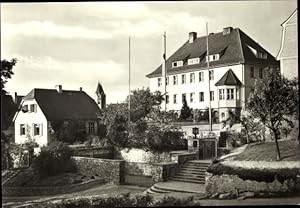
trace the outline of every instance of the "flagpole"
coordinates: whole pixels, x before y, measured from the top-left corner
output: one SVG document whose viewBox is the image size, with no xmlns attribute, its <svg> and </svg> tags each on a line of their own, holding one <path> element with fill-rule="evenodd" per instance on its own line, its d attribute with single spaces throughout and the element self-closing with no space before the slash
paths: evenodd
<svg viewBox="0 0 300 208">
<path fill-rule="evenodd" d="M 209 39 L 208 28 L 208 24 L 206 21 L 206 28 L 207 40 L 206 38 L 207 42 L 206 40 L 207 45 L 206 43 L 207 49 L 207 62 L 208 78 L 208 89 L 209 93 L 208 91 L 209 97 L 209 130 L 211 133 L 212 129 L 212 120 L 211 116 L 212 118 L 211 111 L 211 100 L 210 85 L 210 75 L 209 71 L 210 73 L 209 68 L 209 48 L 208 46 L 209 42 L 208 37 Z"/>
<path fill-rule="evenodd" d="M 166 81 L 167 77 L 166 64 L 166 32 L 164 32 L 163 39 L 163 56 L 162 71 L 163 82 L 161 83 L 163 83 L 164 97 L 164 110 L 165 112 L 167 108 L 166 107 Z"/>
<path fill-rule="evenodd" d="M 131 91 L 130 93 L 131 89 L 131 38 L 129 35 L 129 58 L 128 56 L 129 66 L 128 64 L 129 68 L 129 72 L 128 77 L 129 86 L 128 91 L 129 89 L 128 105 L 128 127 L 130 124 L 130 107 L 131 95 L 130 97 Z"/>
</svg>

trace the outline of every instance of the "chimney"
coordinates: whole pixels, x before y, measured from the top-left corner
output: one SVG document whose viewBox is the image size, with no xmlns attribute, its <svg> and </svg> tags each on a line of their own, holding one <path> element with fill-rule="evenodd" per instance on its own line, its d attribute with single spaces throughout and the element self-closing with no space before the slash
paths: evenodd
<svg viewBox="0 0 300 208">
<path fill-rule="evenodd" d="M 193 43 L 194 41 L 197 37 L 197 33 L 195 32 L 190 32 L 189 35 L 189 43 Z"/>
<path fill-rule="evenodd" d="M 56 85 L 55 87 L 58 93 L 62 93 L 62 85 Z"/>
<path fill-rule="evenodd" d="M 227 28 L 223 28 L 223 35 L 225 35 L 230 34 L 233 29 L 232 27 L 225 27 Z"/>
<path fill-rule="evenodd" d="M 79 90 L 82 91 L 82 87 L 80 87 Z"/>
</svg>

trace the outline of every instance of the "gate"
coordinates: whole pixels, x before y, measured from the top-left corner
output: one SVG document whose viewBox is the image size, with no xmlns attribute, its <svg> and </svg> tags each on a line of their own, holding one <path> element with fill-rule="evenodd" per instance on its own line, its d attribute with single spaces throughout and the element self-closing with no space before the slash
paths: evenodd
<svg viewBox="0 0 300 208">
<path fill-rule="evenodd" d="M 199 159 L 212 159 L 217 156 L 216 153 L 216 140 L 214 139 L 200 139 L 199 142 Z"/>
</svg>

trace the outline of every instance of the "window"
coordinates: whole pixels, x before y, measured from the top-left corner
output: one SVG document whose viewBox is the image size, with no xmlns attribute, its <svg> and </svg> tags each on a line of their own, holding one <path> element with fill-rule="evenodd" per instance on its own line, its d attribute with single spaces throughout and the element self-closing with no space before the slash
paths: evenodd
<svg viewBox="0 0 300 208">
<path fill-rule="evenodd" d="M 214 91 L 210 91 L 210 101 L 214 101 Z"/>
<path fill-rule="evenodd" d="M 254 67 L 251 67 L 250 70 L 250 76 L 251 78 L 255 78 L 255 76 Z"/>
<path fill-rule="evenodd" d="M 177 75 L 174 75 L 173 78 L 173 85 L 177 85 L 178 84 Z"/>
<path fill-rule="evenodd" d="M 41 125 L 39 124 L 34 124 L 34 136 L 42 135 L 41 134 Z"/>
<path fill-rule="evenodd" d="M 206 56 L 206 62 L 207 62 L 209 58 L 209 61 L 215 61 L 219 60 L 220 56 L 220 54 L 212 54 L 214 55 L 210 55 L 208 56 L 210 57 Z"/>
<path fill-rule="evenodd" d="M 162 85 L 161 80 L 161 78 L 158 78 L 158 87 L 160 87 Z"/>
<path fill-rule="evenodd" d="M 231 100 L 234 99 L 234 89 L 227 89 L 227 100 Z"/>
<path fill-rule="evenodd" d="M 28 112 L 28 105 L 24 105 L 22 108 L 22 110 L 24 113 Z"/>
<path fill-rule="evenodd" d="M 203 82 L 204 80 L 204 73 L 203 72 L 199 72 L 199 82 Z"/>
<path fill-rule="evenodd" d="M 169 83 L 169 77 L 166 77 L 166 85 L 170 84 Z"/>
<path fill-rule="evenodd" d="M 181 74 L 182 82 L 180 83 L 185 84 L 186 82 L 186 75 L 184 73 L 182 76 Z"/>
<path fill-rule="evenodd" d="M 188 65 L 199 64 L 200 60 L 200 58 L 191 58 L 193 59 L 188 59 Z"/>
<path fill-rule="evenodd" d="M 21 124 L 20 127 L 20 134 L 21 136 L 26 134 L 26 128 L 25 124 Z"/>
<path fill-rule="evenodd" d="M 36 104 L 31 104 L 30 107 L 30 112 L 36 112 Z"/>
<path fill-rule="evenodd" d="M 263 68 L 260 68 L 259 71 L 259 78 L 261 78 L 262 80 L 263 76 Z"/>
<path fill-rule="evenodd" d="M 204 101 L 204 92 L 199 92 L 199 101 L 202 102 Z"/>
<path fill-rule="evenodd" d="M 190 93 L 190 102 L 193 103 L 195 99 L 194 100 L 195 94 L 196 93 Z"/>
<path fill-rule="evenodd" d="M 166 95 L 166 104 L 170 103 L 169 102 L 169 95 Z"/>
<path fill-rule="evenodd" d="M 176 104 L 177 104 L 177 95 L 175 93 L 173 96 L 173 103 Z"/>
<path fill-rule="evenodd" d="M 190 76 L 190 83 L 194 83 L 195 81 L 195 73 L 191 73 Z"/>
<path fill-rule="evenodd" d="M 224 89 L 219 89 L 219 100 L 224 100 L 225 98 L 225 96 Z"/>
<path fill-rule="evenodd" d="M 238 101 L 239 97 L 239 89 L 237 87 L 236 92 L 236 98 Z"/>
<path fill-rule="evenodd" d="M 263 53 L 263 59 L 267 59 L 267 53 Z"/>
<path fill-rule="evenodd" d="M 172 62 L 172 68 L 180 67 L 183 66 L 183 61 L 175 61 L 177 62 Z"/>
<path fill-rule="evenodd" d="M 185 99 L 186 101 L 186 93 L 183 93 L 182 96 L 182 102 L 183 104 Z"/>
<path fill-rule="evenodd" d="M 88 133 L 90 134 L 94 134 L 95 132 L 95 122 L 89 122 L 88 125 Z"/>
<path fill-rule="evenodd" d="M 210 80 L 214 80 L 214 71 L 212 70 L 210 71 L 209 72 L 209 78 Z"/>
</svg>

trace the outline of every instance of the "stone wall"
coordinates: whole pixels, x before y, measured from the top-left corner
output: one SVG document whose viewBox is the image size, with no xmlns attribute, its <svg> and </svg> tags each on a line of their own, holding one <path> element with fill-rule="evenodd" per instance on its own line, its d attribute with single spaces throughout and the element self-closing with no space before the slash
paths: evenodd
<svg viewBox="0 0 300 208">
<path fill-rule="evenodd" d="M 96 158 L 113 159 L 114 155 L 114 148 L 112 147 L 71 147 L 73 151 L 73 156 L 86 157 Z"/>
<path fill-rule="evenodd" d="M 265 182 L 260 182 L 252 180 L 243 180 L 236 175 L 225 175 L 227 174 L 219 175 L 212 175 L 208 173 L 206 180 L 206 193 L 210 196 L 218 194 L 233 193 L 253 192 L 256 193 L 286 193 L 295 192 L 295 190 L 300 191 L 300 179 L 297 179 L 297 182 L 291 179 L 285 180 L 282 184 L 276 179 L 272 182 L 269 183 Z"/>
<path fill-rule="evenodd" d="M 96 179 L 98 180 L 87 181 L 82 183 L 63 186 L 49 186 L 29 187 L 21 187 L 17 186 L 13 187 L 3 186 L 2 189 L 2 195 L 5 196 L 15 196 L 13 197 L 20 196 L 33 196 L 48 195 L 52 195 L 65 193 L 69 193 L 83 190 L 88 189 L 97 185 L 105 183 L 103 179 Z"/>
<path fill-rule="evenodd" d="M 97 174 L 103 178 L 106 183 L 118 184 L 122 184 L 124 181 L 124 161 L 122 160 L 117 160 L 105 159 L 95 158 L 77 157 L 73 157 L 74 160 L 77 166 L 77 171 L 88 175 Z"/>
</svg>

